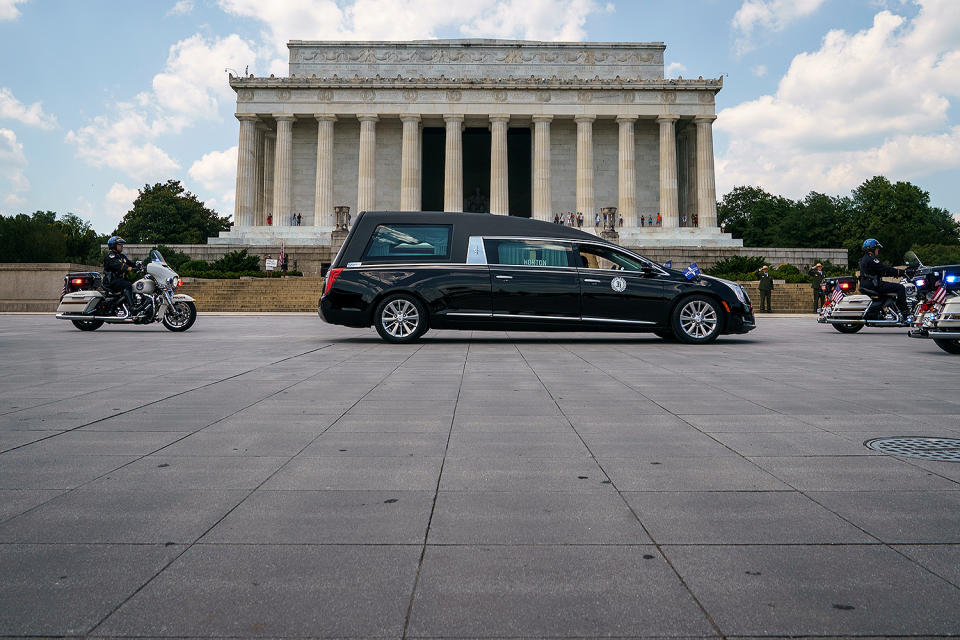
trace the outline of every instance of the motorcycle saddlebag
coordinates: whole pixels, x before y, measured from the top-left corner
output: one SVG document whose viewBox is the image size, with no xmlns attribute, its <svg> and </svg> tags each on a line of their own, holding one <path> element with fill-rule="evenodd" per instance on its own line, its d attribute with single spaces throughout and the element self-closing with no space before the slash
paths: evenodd
<svg viewBox="0 0 960 640">
<path fill-rule="evenodd" d="M 848 295 L 834 307 L 830 317 L 840 319 L 846 318 L 851 319 L 859 319 L 872 301 L 870 297 L 865 295 Z"/>
<path fill-rule="evenodd" d="M 103 296 L 97 291 L 77 291 L 63 296 L 57 309 L 57 313 L 77 315 L 89 313 L 93 311 Z"/>
<path fill-rule="evenodd" d="M 95 290 L 101 287 L 102 283 L 102 277 L 100 273 L 96 272 L 72 272 L 65 275 L 64 282 L 64 291 L 68 293 L 85 290 Z"/>
<path fill-rule="evenodd" d="M 939 317 L 937 324 L 937 328 L 941 330 L 946 330 L 955 331 L 960 330 L 960 297 L 955 296 L 947 298 Z"/>
</svg>

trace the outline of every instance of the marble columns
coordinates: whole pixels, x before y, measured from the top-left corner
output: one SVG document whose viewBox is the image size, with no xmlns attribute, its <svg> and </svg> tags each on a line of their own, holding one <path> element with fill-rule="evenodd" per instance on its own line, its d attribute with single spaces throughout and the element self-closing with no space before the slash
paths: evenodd
<svg viewBox="0 0 960 640">
<path fill-rule="evenodd" d="M 627 226 L 638 227 L 635 157 L 635 128 L 636 116 L 618 116 L 616 120 L 619 126 L 618 145 L 618 214 L 622 216 Z"/>
<path fill-rule="evenodd" d="M 358 181 L 357 213 L 375 210 L 376 206 L 376 176 L 375 167 L 376 145 L 376 124 L 379 119 L 377 115 L 371 114 L 359 114 L 358 118 L 360 122 L 360 133 L 359 156 Z"/>
<path fill-rule="evenodd" d="M 250 227 L 253 223 L 253 214 L 255 205 L 256 127 L 258 119 L 256 115 L 243 115 L 237 114 L 237 118 L 240 122 L 238 149 L 234 227 Z"/>
<path fill-rule="evenodd" d="M 660 170 L 659 174 L 660 186 L 660 210 L 663 228 L 677 228 L 679 224 L 676 143 L 675 125 L 679 117 L 672 115 L 658 116 L 659 131 Z"/>
<path fill-rule="evenodd" d="M 264 160 L 263 203 L 263 210 L 261 220 L 259 224 L 266 225 L 268 218 L 272 219 L 274 186 L 276 135 L 274 131 L 270 130 L 264 134 Z"/>
<path fill-rule="evenodd" d="M 273 226 L 290 226 L 290 219 L 292 211 L 293 182 L 292 153 L 292 128 L 295 116 L 287 114 L 273 114 L 277 124 L 277 136 L 275 152 L 273 215 Z"/>
<path fill-rule="evenodd" d="M 255 138 L 254 145 L 255 149 L 254 172 L 254 204 L 252 220 L 252 226 L 260 226 L 264 224 L 264 204 L 265 140 L 266 128 L 262 123 L 258 123 L 255 130 Z"/>
<path fill-rule="evenodd" d="M 444 212 L 463 212 L 463 173 L 462 150 L 462 132 L 464 115 L 445 115 L 444 120 L 446 124 L 444 185 Z"/>
<path fill-rule="evenodd" d="M 547 221 L 552 220 L 553 213 L 552 208 L 550 123 L 553 119 L 553 115 L 533 115 L 534 131 L 533 196 L 533 205 L 532 218 Z"/>
<path fill-rule="evenodd" d="M 697 202 L 696 209 L 698 217 L 698 226 L 706 228 L 717 227 L 716 196 L 712 123 L 716 118 L 715 114 L 708 116 L 698 116 L 694 118 L 696 129 L 696 165 L 697 187 Z"/>
<path fill-rule="evenodd" d="M 421 211 L 421 175 L 420 166 L 421 162 L 420 143 L 420 115 L 415 115 L 401 115 L 402 127 L 400 211 Z"/>
<path fill-rule="evenodd" d="M 574 118 L 577 126 L 576 187 L 576 211 L 584 215 L 585 220 L 593 220 L 595 209 L 594 169 L 592 128 L 596 116 L 588 115 L 579 115 Z"/>
<path fill-rule="evenodd" d="M 314 114 L 318 123 L 317 160 L 315 193 L 314 226 L 326 228 L 333 228 L 335 224 L 334 215 L 334 167 L 333 162 L 334 140 L 334 124 L 337 119 L 335 115 L 325 114 Z"/>
<path fill-rule="evenodd" d="M 490 115 L 491 131 L 491 158 L 490 213 L 502 215 L 509 215 L 508 166 L 507 135 L 510 115 Z"/>
</svg>

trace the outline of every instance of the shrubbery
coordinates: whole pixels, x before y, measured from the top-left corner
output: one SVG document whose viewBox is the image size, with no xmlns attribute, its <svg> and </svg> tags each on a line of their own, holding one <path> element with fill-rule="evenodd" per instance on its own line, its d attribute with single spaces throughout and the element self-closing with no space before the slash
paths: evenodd
<svg viewBox="0 0 960 640">
<path fill-rule="evenodd" d="M 721 260 L 712 268 L 705 270 L 705 274 L 735 281 L 759 281 L 759 268 L 765 264 L 765 257 L 732 256 Z M 782 264 L 770 269 L 771 276 L 777 280 L 782 280 L 788 283 L 809 283 L 813 281 L 812 275 L 808 272 L 801 271 L 797 266 L 790 264 Z M 852 275 L 852 270 L 832 264 L 829 260 L 815 260 L 822 263 L 825 276 Z"/>
</svg>

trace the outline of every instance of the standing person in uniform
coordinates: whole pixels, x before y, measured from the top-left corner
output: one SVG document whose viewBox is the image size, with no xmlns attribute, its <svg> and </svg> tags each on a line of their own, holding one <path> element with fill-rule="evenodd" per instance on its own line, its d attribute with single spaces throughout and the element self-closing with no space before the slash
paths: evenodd
<svg viewBox="0 0 960 640">
<path fill-rule="evenodd" d="M 865 289 L 877 292 L 881 297 L 888 293 L 897 293 L 897 305 L 902 315 L 912 321 L 906 302 L 905 288 L 902 284 L 885 282 L 881 278 L 885 276 L 895 277 L 904 275 L 904 270 L 885 265 L 879 261 L 878 254 L 882 246 L 876 239 L 870 238 L 865 240 L 862 246 L 864 254 L 860 261 L 860 284 L 861 292 Z"/>
<path fill-rule="evenodd" d="M 813 279 L 812 283 L 814 303 L 814 313 L 816 313 L 822 306 L 825 300 L 825 294 L 822 289 L 822 285 L 824 278 L 824 276 L 821 263 L 817 263 L 811 270 L 810 273 Z"/>
<path fill-rule="evenodd" d="M 139 263 L 132 262 L 123 252 L 125 240 L 118 236 L 113 236 L 107 241 L 108 253 L 104 260 L 105 281 L 104 285 L 109 291 L 122 292 L 127 304 L 127 308 L 131 315 L 141 311 L 135 305 L 132 290 L 132 283 L 124 278 L 125 274 L 139 267 Z"/>
<path fill-rule="evenodd" d="M 769 273 L 769 269 L 767 265 L 763 265 L 759 270 L 760 278 L 758 286 L 760 297 L 760 312 L 771 313 L 771 304 L 773 285 L 773 281 L 772 277 Z"/>
</svg>

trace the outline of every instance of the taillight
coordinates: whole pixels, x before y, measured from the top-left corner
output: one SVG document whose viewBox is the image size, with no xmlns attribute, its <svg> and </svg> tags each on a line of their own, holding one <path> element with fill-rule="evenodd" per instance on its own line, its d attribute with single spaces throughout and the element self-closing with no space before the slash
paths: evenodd
<svg viewBox="0 0 960 640">
<path fill-rule="evenodd" d="M 342 268 L 335 268 L 328 271 L 326 278 L 324 291 L 323 295 L 326 296 L 331 289 L 334 282 L 343 270 Z"/>
<path fill-rule="evenodd" d="M 72 284 L 77 285 L 82 285 L 84 282 L 84 280 L 80 278 L 77 278 L 72 280 Z"/>
<path fill-rule="evenodd" d="M 846 282 L 842 282 L 840 285 L 840 287 L 842 290 L 846 290 L 850 288 L 850 283 Z"/>
</svg>

